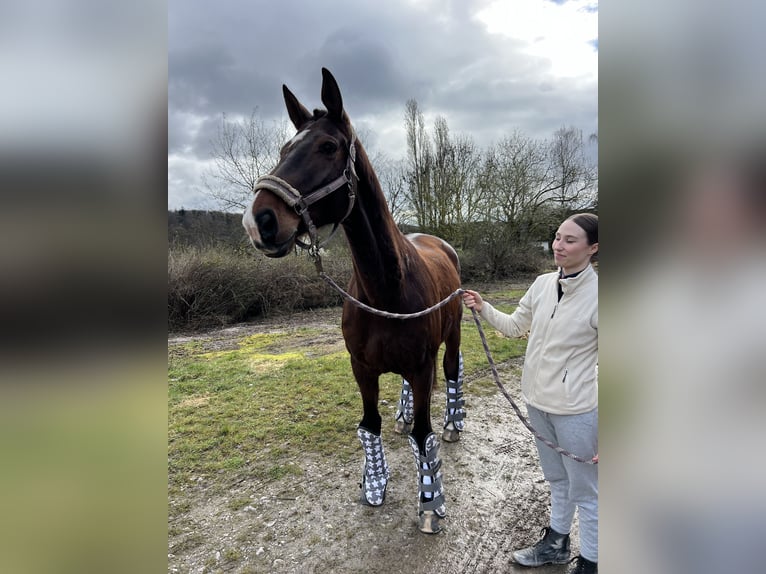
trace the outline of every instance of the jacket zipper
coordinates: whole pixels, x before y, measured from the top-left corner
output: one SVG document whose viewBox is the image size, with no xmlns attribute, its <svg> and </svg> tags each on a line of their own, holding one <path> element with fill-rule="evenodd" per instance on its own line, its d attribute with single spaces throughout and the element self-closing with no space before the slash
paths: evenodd
<svg viewBox="0 0 766 574">
<path fill-rule="evenodd" d="M 558 305 L 558 301 L 554 307 L 553 311 L 551 315 L 551 319 L 553 319 L 556 312 Z"/>
<path fill-rule="evenodd" d="M 562 381 L 562 383 L 565 383 L 567 377 L 568 371 L 568 369 L 565 369 L 565 372 Z"/>
</svg>

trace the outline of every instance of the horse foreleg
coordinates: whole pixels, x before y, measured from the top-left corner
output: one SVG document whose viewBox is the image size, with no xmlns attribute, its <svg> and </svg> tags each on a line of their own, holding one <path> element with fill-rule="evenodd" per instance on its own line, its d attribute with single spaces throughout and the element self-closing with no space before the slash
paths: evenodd
<svg viewBox="0 0 766 574">
<path fill-rule="evenodd" d="M 438 455 L 439 443 L 430 423 L 430 396 L 434 373 L 432 368 L 429 374 L 417 380 L 413 379 L 414 427 L 408 438 L 416 463 L 419 479 L 419 495 L 418 499 L 419 529 L 424 532 L 434 534 L 441 531 L 441 521 L 446 515 L 446 509 L 442 483 L 441 462 Z"/>
<path fill-rule="evenodd" d="M 362 397 L 364 414 L 357 430 L 357 435 L 361 443 L 365 457 L 361 486 L 361 503 L 373 506 L 380 506 L 384 503 L 389 474 L 389 470 L 384 451 L 381 436 L 381 419 L 378 409 L 379 386 L 378 381 L 378 376 L 365 372 L 352 362 L 352 366 Z"/>
</svg>

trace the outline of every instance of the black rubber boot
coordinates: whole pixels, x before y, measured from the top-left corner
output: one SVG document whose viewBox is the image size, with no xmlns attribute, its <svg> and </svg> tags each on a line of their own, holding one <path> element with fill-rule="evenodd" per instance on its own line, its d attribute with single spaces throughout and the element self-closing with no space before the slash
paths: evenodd
<svg viewBox="0 0 766 574">
<path fill-rule="evenodd" d="M 549 527 L 545 527 L 541 532 L 543 536 L 535 545 L 513 552 L 512 556 L 517 563 L 526 566 L 540 566 L 546 564 L 563 564 L 570 561 L 570 538 L 569 534 L 561 534 Z"/>
<path fill-rule="evenodd" d="M 567 572 L 567 574 L 597 574 L 597 563 L 586 559 L 579 554 L 574 560 L 575 564 L 573 568 L 570 568 Z"/>
</svg>

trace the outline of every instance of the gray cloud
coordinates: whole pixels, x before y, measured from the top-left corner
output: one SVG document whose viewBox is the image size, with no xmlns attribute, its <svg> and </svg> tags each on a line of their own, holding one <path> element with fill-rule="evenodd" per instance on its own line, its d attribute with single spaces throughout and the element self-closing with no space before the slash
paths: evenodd
<svg viewBox="0 0 766 574">
<path fill-rule="evenodd" d="M 280 2 L 232 0 L 215 4 L 198 0 L 169 0 L 168 71 L 169 139 L 170 152 L 203 159 L 209 158 L 209 144 L 222 115 L 249 115 L 254 108 L 267 121 L 285 116 L 281 85 L 285 83 L 308 108 L 320 107 L 321 67 L 328 67 L 338 80 L 350 118 L 366 128 L 372 140 L 389 147 L 381 150 L 391 157 L 404 156 L 404 139 L 397 145 L 391 135 L 379 137 L 378 131 L 391 128 L 392 117 L 402 126 L 405 101 L 414 97 L 428 117 L 442 114 L 454 131 L 472 135 L 481 147 L 517 129 L 533 137 L 547 137 L 564 124 L 573 125 L 588 133 L 597 129 L 596 81 L 566 80 L 552 76 L 550 62 L 525 55 L 523 43 L 504 36 L 488 34 L 482 24 L 472 18 L 472 13 L 487 2 L 439 2 L 399 0 L 383 3 L 328 0 L 320 3 L 294 0 Z M 169 206 L 174 207 L 174 189 L 169 190 Z"/>
</svg>

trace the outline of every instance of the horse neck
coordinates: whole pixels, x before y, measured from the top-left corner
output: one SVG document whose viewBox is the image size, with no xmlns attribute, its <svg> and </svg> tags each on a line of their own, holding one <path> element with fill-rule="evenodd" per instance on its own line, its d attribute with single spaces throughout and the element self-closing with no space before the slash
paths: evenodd
<svg viewBox="0 0 766 574">
<path fill-rule="evenodd" d="M 404 270 L 404 259 L 409 247 L 406 240 L 394 222 L 378 180 L 362 146 L 358 144 L 356 171 L 358 176 L 357 191 L 357 206 L 343 225 L 352 255 L 354 273 L 357 284 L 371 302 L 384 302 L 391 299 L 398 299 Z"/>
</svg>

